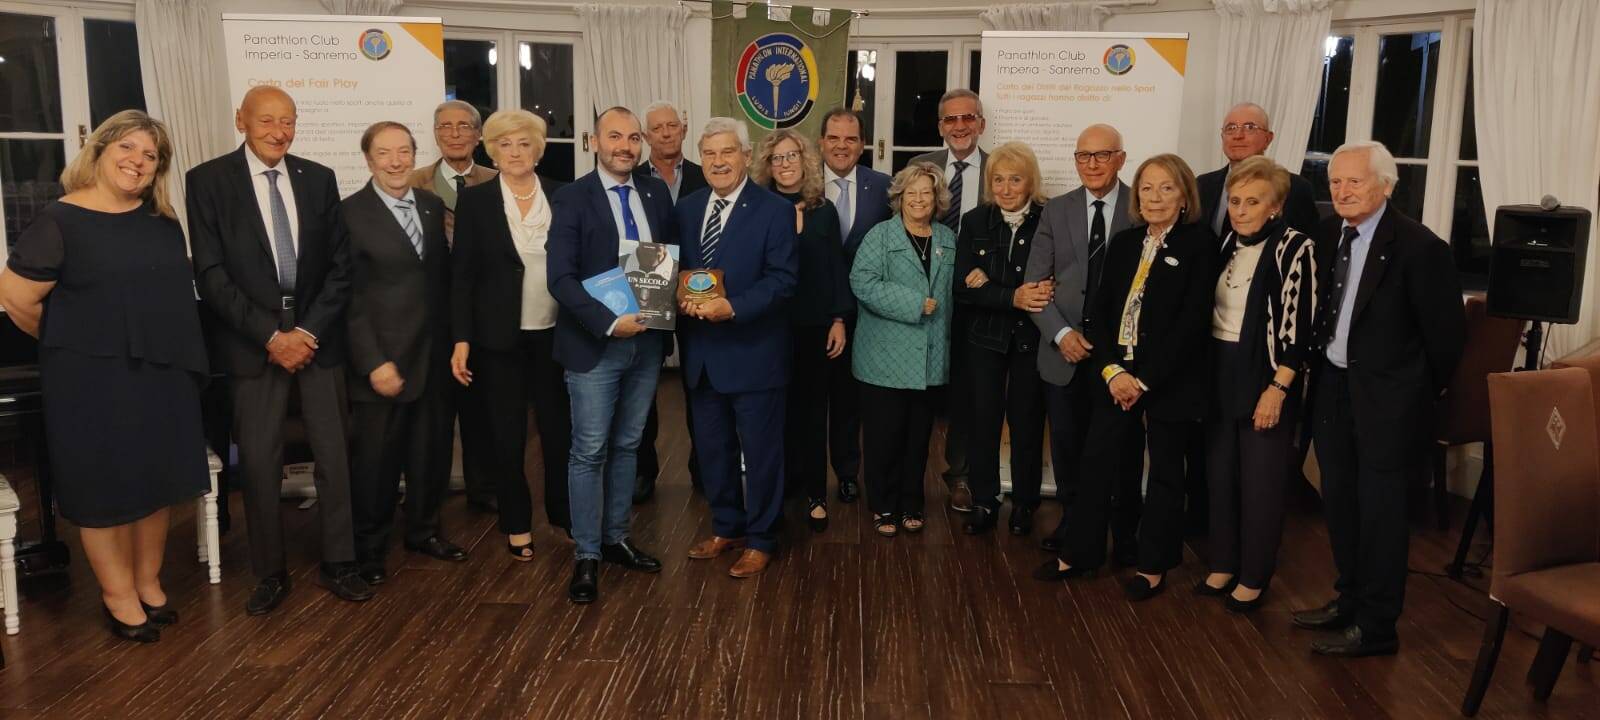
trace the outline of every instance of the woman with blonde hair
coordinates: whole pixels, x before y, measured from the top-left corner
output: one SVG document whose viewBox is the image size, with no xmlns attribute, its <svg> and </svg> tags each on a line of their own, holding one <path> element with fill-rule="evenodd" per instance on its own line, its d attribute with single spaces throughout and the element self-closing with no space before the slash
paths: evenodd
<svg viewBox="0 0 1600 720">
<path fill-rule="evenodd" d="M 141 111 L 128 110 L 113 115 L 96 129 L 60 178 L 67 194 L 44 208 L 16 242 L 0 280 L 0 302 L 18 327 L 39 339 L 39 359 L 47 442 L 59 513 L 80 527 L 83 547 L 101 589 L 105 614 L 115 637 L 140 642 L 159 641 L 161 627 L 178 622 L 159 579 L 172 505 L 203 495 L 210 486 L 199 396 L 209 371 L 183 233 L 172 208 L 166 181 L 174 153 L 166 126 Z"/>
<path fill-rule="evenodd" d="M 845 319 L 852 307 L 839 218 L 833 203 L 824 197 L 820 155 L 809 139 L 791 129 L 779 129 L 767 135 L 757 147 L 754 169 L 755 180 L 792 203 L 796 209 L 798 284 L 788 306 L 792 340 L 792 375 L 787 394 L 785 444 L 786 477 L 790 488 L 804 491 L 808 499 L 808 524 L 815 533 L 827 529 L 827 462 L 828 361 L 843 354 L 846 342 Z"/>
</svg>

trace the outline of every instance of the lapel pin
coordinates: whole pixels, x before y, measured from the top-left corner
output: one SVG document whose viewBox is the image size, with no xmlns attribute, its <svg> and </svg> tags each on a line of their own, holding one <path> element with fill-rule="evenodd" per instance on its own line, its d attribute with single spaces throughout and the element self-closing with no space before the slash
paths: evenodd
<svg viewBox="0 0 1600 720">
<path fill-rule="evenodd" d="M 986 250 L 980 249 L 977 253 L 981 256 L 986 255 Z"/>
<path fill-rule="evenodd" d="M 1176 267 L 1180 264 L 1178 259 L 1172 256 L 1168 256 L 1163 259 L 1170 266 Z"/>
</svg>

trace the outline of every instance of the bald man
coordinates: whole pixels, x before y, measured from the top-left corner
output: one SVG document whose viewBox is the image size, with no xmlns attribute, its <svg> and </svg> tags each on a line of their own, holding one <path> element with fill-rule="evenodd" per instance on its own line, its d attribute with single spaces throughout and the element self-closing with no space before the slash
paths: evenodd
<svg viewBox="0 0 1600 720">
<path fill-rule="evenodd" d="M 1220 130 L 1224 153 L 1229 165 L 1201 175 L 1197 180 L 1203 208 L 1202 221 L 1210 224 L 1219 241 L 1218 251 L 1231 228 L 1228 218 L 1225 186 L 1226 178 L 1236 164 L 1247 158 L 1264 154 L 1274 138 L 1267 112 L 1258 104 L 1247 102 L 1234 105 L 1224 117 Z M 1283 209 L 1285 219 L 1290 227 L 1307 235 L 1314 234 L 1320 220 L 1311 183 L 1291 171 L 1291 188 Z"/>
<path fill-rule="evenodd" d="M 187 209 L 197 290 L 204 303 L 221 320 L 210 339 L 219 366 L 229 375 L 234 407 L 234 428 L 243 480 L 252 569 L 259 582 L 245 604 L 249 615 L 268 614 L 290 591 L 279 512 L 283 469 L 284 425 L 292 394 L 298 394 L 308 442 L 314 458 L 323 563 L 316 581 L 335 595 L 351 602 L 368 600 L 373 593 L 356 568 L 345 424 L 344 315 L 350 293 L 351 265 L 343 233 L 337 230 L 339 197 L 334 173 L 327 167 L 290 154 L 298 111 L 292 98 L 280 89 L 262 86 L 247 92 L 234 120 L 245 141 L 237 150 L 204 163 L 187 172 Z"/>
</svg>

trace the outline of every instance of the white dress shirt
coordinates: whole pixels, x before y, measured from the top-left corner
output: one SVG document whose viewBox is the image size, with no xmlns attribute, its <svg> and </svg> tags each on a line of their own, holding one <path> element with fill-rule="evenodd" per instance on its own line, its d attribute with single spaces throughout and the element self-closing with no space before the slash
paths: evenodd
<svg viewBox="0 0 1600 720">
<path fill-rule="evenodd" d="M 983 180 L 981 171 L 982 157 L 981 150 L 975 149 L 962 161 L 968 163 L 962 174 L 962 193 L 959 208 L 962 215 L 977 207 L 981 194 Z M 945 176 L 948 187 L 955 174 L 955 164 L 958 160 L 953 150 L 947 149 L 947 162 L 945 168 Z M 952 202 L 957 200 L 953 197 Z"/>
<path fill-rule="evenodd" d="M 524 265 L 522 285 L 520 328 L 524 330 L 542 330 L 554 327 L 557 314 L 557 303 L 548 289 L 546 244 L 551 221 L 551 209 L 541 188 L 536 184 L 532 204 L 527 215 L 521 215 L 514 194 L 507 183 L 501 181 L 502 195 L 508 224 L 516 250 Z"/>
<path fill-rule="evenodd" d="M 715 207 L 716 200 L 721 199 L 728 201 L 721 213 L 719 224 L 725 234 L 729 217 L 742 191 L 749 181 L 747 176 L 726 196 L 719 196 L 714 189 L 707 203 L 706 209 L 703 215 L 698 235 L 692 241 L 698 244 L 703 239 L 704 229 Z M 719 241 L 719 253 L 723 251 L 724 244 Z"/>
<path fill-rule="evenodd" d="M 270 184 L 265 174 L 268 169 L 280 170 L 276 183 L 286 210 L 292 237 L 290 241 L 298 258 L 298 243 L 299 225 L 295 198 L 292 188 L 293 179 L 286 162 L 280 161 L 275 168 L 267 166 L 247 145 L 245 149 L 245 156 L 251 176 L 252 186 L 270 246 L 276 249 L 278 239 L 274 235 L 270 196 Z M 282 269 L 278 267 L 277 253 L 273 252 L 271 256 L 278 273 L 278 277 L 282 277 Z"/>
<path fill-rule="evenodd" d="M 653 238 L 639 190 L 630 174 L 625 182 L 620 182 L 602 169 L 598 174 L 612 213 L 614 224 L 619 242 L 619 257 L 633 254 L 638 242 L 627 240 L 619 193 L 612 189 L 619 186 L 629 187 L 629 203 L 639 234 L 639 242 L 653 242 Z"/>
</svg>

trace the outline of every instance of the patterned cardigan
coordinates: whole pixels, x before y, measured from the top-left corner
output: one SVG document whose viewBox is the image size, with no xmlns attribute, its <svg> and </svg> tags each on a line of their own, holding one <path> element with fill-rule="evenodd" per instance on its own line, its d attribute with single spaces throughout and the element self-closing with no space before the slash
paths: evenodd
<svg viewBox="0 0 1600 720">
<path fill-rule="evenodd" d="M 1265 332 L 1259 336 L 1265 345 L 1267 363 L 1270 373 L 1283 365 L 1295 369 L 1298 381 L 1308 366 L 1317 297 L 1314 244 L 1311 237 L 1283 225 L 1273 236 L 1265 250 L 1270 253 L 1271 263 L 1258 268 L 1252 287 L 1252 295 L 1261 280 L 1271 280 L 1266 293 Z M 1237 235 L 1230 233 L 1223 246 L 1222 257 L 1226 260 L 1236 249 Z M 1248 336 L 1257 336 L 1247 328 L 1241 335 L 1241 343 Z"/>
</svg>

